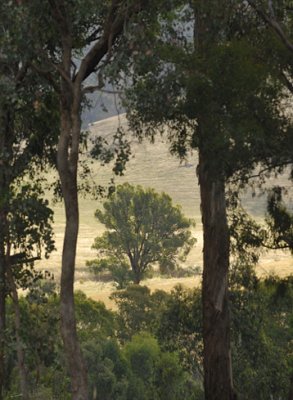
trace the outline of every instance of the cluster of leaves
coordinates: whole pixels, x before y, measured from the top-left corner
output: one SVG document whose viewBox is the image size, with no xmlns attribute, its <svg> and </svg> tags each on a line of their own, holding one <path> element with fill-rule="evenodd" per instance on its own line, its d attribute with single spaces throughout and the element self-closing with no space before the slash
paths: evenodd
<svg viewBox="0 0 293 400">
<path fill-rule="evenodd" d="M 292 324 L 293 294 L 292 277 L 282 279 L 274 276 L 269 277 L 262 281 L 258 280 L 250 270 L 251 279 L 242 280 L 243 287 L 239 285 L 239 280 L 234 281 L 236 285 L 232 282 L 231 298 L 232 310 L 232 341 L 235 381 L 241 399 L 250 399 L 256 397 L 260 399 L 275 398 L 287 399 L 290 388 L 290 376 L 292 372 Z"/>
<path fill-rule="evenodd" d="M 204 116 L 206 127 L 201 143 L 209 153 L 211 162 L 217 162 L 224 170 L 227 177 L 239 172 L 244 180 L 256 161 L 273 161 L 275 150 L 285 142 L 289 145 L 288 136 L 288 122 L 280 109 L 280 92 L 283 82 L 280 84 L 280 70 L 289 66 L 285 63 L 278 69 L 269 68 L 267 61 L 268 53 L 264 54 L 272 37 L 264 39 L 264 27 L 260 26 L 255 14 L 243 3 L 232 1 L 226 1 L 224 7 L 213 5 L 212 10 L 210 5 L 194 1 L 189 6 L 179 1 L 173 9 L 173 17 L 164 15 L 153 40 L 153 52 L 151 62 L 144 57 L 130 59 L 133 84 L 125 94 L 125 105 L 130 121 L 130 125 L 139 136 L 148 135 L 153 138 L 158 128 L 168 125 L 172 151 L 183 158 L 188 151 L 199 146 L 200 136 L 198 118 Z M 198 18 L 207 27 L 204 33 L 198 30 Z M 287 93 L 282 93 L 282 105 L 287 104 Z M 273 53 L 269 58 L 277 57 L 278 50 L 274 48 Z M 274 160 L 279 166 L 281 151 Z M 284 159 L 288 159 L 288 154 L 283 153 Z M 276 135 L 277 130 L 281 135 Z M 147 68 L 142 67 L 147 64 Z"/>
<path fill-rule="evenodd" d="M 78 333 L 85 357 L 89 376 L 90 398 L 95 399 L 145 400 L 170 398 L 174 400 L 185 399 L 199 400 L 203 399 L 202 382 L 203 378 L 202 365 L 202 324 L 201 295 L 199 290 L 191 291 L 178 286 L 169 294 L 162 291 L 151 292 L 146 286 L 132 285 L 125 290 L 114 292 L 113 297 L 118 307 L 116 312 L 108 311 L 103 304 L 89 299 L 81 292 L 76 292 L 75 299 Z M 244 265 L 232 273 L 230 296 L 232 304 L 232 341 L 235 382 L 241 400 L 255 398 L 266 399 L 271 397 L 287 399 L 292 362 L 293 281 L 291 277 L 283 279 L 272 276 L 260 281 L 253 271 Z M 64 400 L 69 398 L 69 385 L 59 331 L 59 319 L 58 315 L 59 299 L 51 283 L 44 281 L 36 284 L 33 291 L 20 299 L 20 306 L 22 323 L 21 336 L 25 351 L 25 361 L 29 375 L 30 390 L 41 399 L 57 398 Z M 9 302 L 8 306 L 7 333 L 8 348 L 6 386 L 7 395 L 17 394 L 19 390 L 17 372 L 15 336 L 13 326 L 13 311 Z"/>
<path fill-rule="evenodd" d="M 278 248 L 289 249 L 293 253 L 293 214 L 285 203 L 283 199 L 282 188 L 278 187 L 274 187 L 271 191 L 268 197 L 266 223 L 268 227 L 268 240 L 270 247 L 280 249 Z"/>
<path fill-rule="evenodd" d="M 290 376 L 292 372 L 292 312 L 293 306 L 292 277 L 282 279 L 272 276 L 262 280 L 257 278 L 253 269 L 245 264 L 238 264 L 231 275 L 230 289 L 232 328 L 232 352 L 235 382 L 240 398 L 244 400 L 254 398 L 266 399 L 270 397 L 287 399 L 290 388 Z M 119 326 L 118 333 L 120 338 L 124 341 L 138 331 L 149 330 L 158 340 L 163 349 L 177 352 L 182 366 L 193 376 L 193 383 L 201 384 L 203 379 L 202 368 L 202 354 L 203 349 L 201 319 L 201 296 L 199 290 L 192 292 L 178 287 L 170 294 L 155 292 L 151 294 L 147 288 L 131 286 L 125 291 L 119 292 L 114 295 L 119 308 L 118 317 Z"/>
<path fill-rule="evenodd" d="M 94 399 L 149 400 L 153 399 L 162 400 L 167 397 L 173 399 L 193 399 L 191 377 L 185 372 L 180 363 L 178 354 L 163 348 L 151 333 L 142 332 L 139 326 L 125 342 L 117 341 L 117 326 L 116 315 L 112 312 L 107 310 L 103 304 L 89 299 L 82 292 L 77 292 L 75 296 L 76 313 L 78 333 L 88 369 L 90 398 Z M 30 393 L 40 399 L 51 399 L 55 398 L 66 400 L 70 397 L 69 381 L 66 373 L 64 357 L 59 330 L 59 319 L 58 314 L 59 298 L 50 285 L 38 282 L 35 287 L 34 293 L 30 292 L 19 300 L 22 324 L 21 337 L 25 355 L 25 364 L 28 372 Z M 8 307 L 7 331 L 8 351 L 7 361 L 6 392 L 8 397 L 19 393 L 19 381 L 17 371 L 15 336 L 13 326 L 13 311 L 9 302 Z"/>
<path fill-rule="evenodd" d="M 261 253 L 269 249 L 289 249 L 292 253 L 293 245 L 293 216 L 290 207 L 290 203 L 286 205 L 283 187 L 276 186 L 269 189 L 267 198 L 266 213 L 265 219 L 263 223 L 257 222 L 251 217 L 243 207 L 239 198 L 239 193 L 229 198 L 229 211 L 228 215 L 230 228 L 231 246 L 231 253 L 235 258 L 254 266 L 258 261 Z"/>
</svg>

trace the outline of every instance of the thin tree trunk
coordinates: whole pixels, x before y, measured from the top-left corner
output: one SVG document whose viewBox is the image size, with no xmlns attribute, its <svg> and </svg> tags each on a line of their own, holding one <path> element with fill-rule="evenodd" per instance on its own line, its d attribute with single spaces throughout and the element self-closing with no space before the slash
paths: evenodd
<svg viewBox="0 0 293 400">
<path fill-rule="evenodd" d="M 293 373 L 292 371 L 290 378 L 290 382 L 289 391 L 288 400 L 293 400 Z"/>
<path fill-rule="evenodd" d="M 74 308 L 74 297 L 73 292 L 76 249 L 79 223 L 78 217 L 77 172 L 81 123 L 80 119 L 81 99 L 81 92 L 83 83 L 92 73 L 97 71 L 97 67 L 107 54 L 125 28 L 125 24 L 134 13 L 138 13 L 149 2 L 134 2 L 133 6 L 125 8 L 123 2 L 116 0 L 109 3 L 109 11 L 102 28 L 103 33 L 100 39 L 96 41 L 86 53 L 79 66 L 78 71 L 72 73 L 73 56 L 72 51 L 73 47 L 72 16 L 64 3 L 60 8 L 58 1 L 49 1 L 52 15 L 58 27 L 62 48 L 62 61 L 58 66 L 61 75 L 60 96 L 60 103 L 61 125 L 58 148 L 57 160 L 58 168 L 65 205 L 66 223 L 62 259 L 61 288 L 61 328 L 72 388 L 72 400 L 88 400 L 87 375 L 77 336 Z"/>
<path fill-rule="evenodd" d="M 64 200 L 66 217 L 66 225 L 63 245 L 61 283 L 61 330 L 71 382 L 72 396 L 73 400 L 88 400 L 87 377 L 87 373 L 77 336 L 74 303 L 74 281 L 75 263 L 79 221 L 77 182 L 78 146 L 81 124 L 79 112 L 80 94 L 72 92 L 64 81 L 62 87 L 61 112 L 61 129 L 58 147 L 58 153 L 57 158 L 58 164 L 58 168 Z"/>
<path fill-rule="evenodd" d="M 141 275 L 142 275 L 140 270 L 139 269 L 136 265 L 132 265 L 133 277 L 133 283 L 137 285 L 139 285 L 141 280 Z"/>
<path fill-rule="evenodd" d="M 2 400 L 4 395 L 3 395 L 5 379 L 5 331 L 6 309 L 5 301 L 6 299 L 6 282 L 5 259 L 5 243 L 6 221 L 6 203 L 7 199 L 6 168 L 7 168 L 5 156 L 7 129 L 7 123 L 8 125 L 6 106 L 1 104 L 0 117 L 0 400 Z"/>
<path fill-rule="evenodd" d="M 5 275 L 5 258 L 3 242 L 1 231 L 2 229 L 2 225 L 0 221 L 0 400 L 3 400 L 3 396 L 5 371 L 5 294 L 6 290 Z M 2 219 L 0 214 L 0 220 Z"/>
<path fill-rule="evenodd" d="M 17 364 L 19 372 L 20 383 L 21 395 L 23 400 L 29 400 L 29 395 L 27 373 L 25 363 L 25 355 L 20 334 L 21 323 L 20 314 L 19 300 L 16 286 L 14 280 L 10 265 L 7 264 L 7 276 L 13 302 L 14 312 L 14 319 L 16 342 L 17 360 Z"/>
<path fill-rule="evenodd" d="M 200 150 L 199 159 L 199 177 L 201 200 L 201 206 L 204 240 L 203 256 L 204 260 L 202 293 L 203 315 L 204 364 L 204 384 L 206 400 L 235 400 L 236 398 L 233 387 L 230 344 L 230 321 L 228 303 L 228 279 L 229 257 L 229 236 L 226 215 L 225 188 L 224 181 L 219 172 L 210 168 L 210 161 Z"/>
</svg>

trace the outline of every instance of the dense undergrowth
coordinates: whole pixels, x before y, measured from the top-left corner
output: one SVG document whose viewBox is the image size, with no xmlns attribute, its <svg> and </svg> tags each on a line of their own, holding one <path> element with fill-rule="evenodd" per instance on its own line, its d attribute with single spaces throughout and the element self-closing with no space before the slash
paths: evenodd
<svg viewBox="0 0 293 400">
<path fill-rule="evenodd" d="M 151 292 L 146 286 L 132 285 L 125 290 L 115 291 L 112 296 L 117 305 L 117 312 L 107 310 L 103 303 L 94 301 L 80 292 L 75 293 L 77 323 L 80 340 L 87 365 L 91 400 L 104 400 L 198 400 L 203 399 L 202 339 L 201 296 L 199 289 L 191 291 L 177 285 L 171 293 L 160 291 Z M 235 383 L 240 399 L 287 399 L 290 388 L 290 377 L 293 367 L 292 351 L 293 323 L 293 276 L 283 279 L 273 276 L 259 280 L 251 269 L 247 267 L 231 275 L 231 281 L 232 353 Z M 17 352 L 21 344 L 25 362 L 23 366 L 31 399 L 45 400 L 70 400 L 70 383 L 66 373 L 65 363 L 59 330 L 59 296 L 53 284 L 39 281 L 19 302 L 21 322 L 19 332 L 15 330 L 15 314 L 12 302 L 8 302 L 6 338 L 7 351 L 6 364 L 6 400 L 21 398 L 20 379 L 20 366 Z M 18 332 L 22 341 L 17 342 L 16 336 Z"/>
</svg>

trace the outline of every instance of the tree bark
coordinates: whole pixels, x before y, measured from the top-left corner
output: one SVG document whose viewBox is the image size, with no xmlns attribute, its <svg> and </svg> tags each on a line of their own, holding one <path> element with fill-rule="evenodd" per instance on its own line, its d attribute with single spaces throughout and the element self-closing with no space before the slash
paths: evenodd
<svg viewBox="0 0 293 400">
<path fill-rule="evenodd" d="M 2 225 L 1 220 L 0 222 L 0 400 L 2 400 L 3 396 L 5 372 L 5 294 L 6 290 L 5 275 L 5 258 L 3 242 L 1 231 L 2 231 Z M 2 219 L 0 214 L 0 220 Z"/>
<path fill-rule="evenodd" d="M 57 90 L 60 97 L 60 105 L 61 123 L 57 156 L 57 166 L 65 205 L 66 223 L 62 257 L 61 290 L 61 329 L 71 383 L 73 400 L 88 400 L 87 374 L 77 336 L 74 306 L 74 278 L 76 251 L 79 221 L 77 182 L 78 159 L 81 124 L 80 116 L 82 93 L 86 92 L 82 84 L 91 73 L 95 72 L 96 68 L 108 53 L 108 62 L 111 57 L 111 49 L 125 28 L 125 24 L 133 14 L 138 12 L 146 6 L 149 2 L 134 2 L 132 7 L 124 7 L 124 3 L 119 0 L 112 0 L 109 5 L 109 11 L 103 26 L 103 34 L 86 53 L 79 66 L 77 72 L 71 71 L 73 57 L 72 53 L 73 45 L 72 27 L 70 19 L 70 14 L 63 3 L 61 8 L 57 1 L 49 1 L 53 17 L 57 25 L 62 45 L 62 62 L 57 66 L 61 79 L 60 91 Z M 51 84 L 53 79 L 51 75 L 49 79 Z"/>
<path fill-rule="evenodd" d="M 133 283 L 137 285 L 139 285 L 141 280 L 140 273 L 136 273 L 135 271 L 134 276 Z"/>
<path fill-rule="evenodd" d="M 204 362 L 204 387 L 206 400 L 235 400 L 236 396 L 233 387 L 230 344 L 230 320 L 228 302 L 228 279 L 229 257 L 229 235 L 226 214 L 225 189 L 224 179 L 216 168 L 211 168 L 209 156 L 200 150 L 199 155 L 199 178 L 201 201 L 201 206 L 204 240 L 203 259 L 204 259 L 202 292 L 203 318 Z"/>
<path fill-rule="evenodd" d="M 5 338 L 6 304 L 5 305 L 6 297 L 6 290 L 5 245 L 6 228 L 7 224 L 6 218 L 7 214 L 6 210 L 7 194 L 8 189 L 6 175 L 7 169 L 6 154 L 5 156 L 7 134 L 9 134 L 8 128 L 8 114 L 6 104 L 1 104 L 0 117 L 0 400 L 3 400 L 4 393 L 3 395 L 5 380 Z"/>
<path fill-rule="evenodd" d="M 62 81 L 61 90 L 61 128 L 57 156 L 58 168 L 64 200 L 66 217 L 66 225 L 63 245 L 60 301 L 61 299 L 61 330 L 69 372 L 71 380 L 72 400 L 88 400 L 87 373 L 77 335 L 75 315 L 74 298 L 74 278 L 76 251 L 79 223 L 78 197 L 77 184 L 78 148 L 81 125 L 80 116 L 80 92 L 79 88 L 70 88 L 67 82 Z"/>
<path fill-rule="evenodd" d="M 292 371 L 290 378 L 290 382 L 289 391 L 288 400 L 293 400 L 293 373 Z"/>
</svg>

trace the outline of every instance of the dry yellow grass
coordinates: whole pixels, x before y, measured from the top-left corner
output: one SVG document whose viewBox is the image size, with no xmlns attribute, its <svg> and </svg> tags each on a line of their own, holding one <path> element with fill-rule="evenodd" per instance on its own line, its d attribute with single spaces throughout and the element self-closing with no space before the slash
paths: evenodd
<svg viewBox="0 0 293 400">
<path fill-rule="evenodd" d="M 202 266 L 202 229 L 200 219 L 200 209 L 199 190 L 195 171 L 197 162 L 197 154 L 190 155 L 188 163 L 180 164 L 179 160 L 169 154 L 167 142 L 159 138 L 153 145 L 146 141 L 139 143 L 137 139 L 132 138 L 132 155 L 127 167 L 125 175 L 116 179 L 118 183 L 127 182 L 153 188 L 158 191 L 164 191 L 172 197 L 174 203 L 182 206 L 183 211 L 187 216 L 195 219 L 196 223 L 193 233 L 198 242 L 191 252 L 186 262 L 188 266 Z M 82 290 L 92 298 L 104 301 L 107 305 L 112 306 L 109 296 L 113 289 L 113 285 L 93 282 L 85 265 L 86 261 L 94 257 L 95 253 L 91 248 L 94 238 L 103 232 L 103 227 L 94 219 L 94 212 L 96 208 L 101 207 L 101 203 L 93 200 L 80 198 L 80 225 L 77 254 L 76 271 L 76 281 L 75 288 Z M 63 205 L 59 204 L 54 206 L 55 216 L 55 222 L 54 227 L 57 251 L 52 254 L 49 260 L 44 260 L 37 265 L 41 268 L 46 268 L 53 272 L 58 280 L 60 273 L 62 242 L 65 222 Z M 281 276 L 286 276 L 293 272 L 291 255 L 287 252 L 278 251 L 274 252 L 271 251 L 263 255 L 257 269 L 260 275 L 273 272 Z M 199 278 L 169 279 L 157 278 L 143 282 L 153 289 L 171 290 L 178 283 L 182 283 L 189 288 L 199 284 Z M 118 126 L 118 120 L 116 116 L 90 126 L 91 134 L 96 135 L 111 136 L 116 130 Z M 259 219 L 263 218 L 264 198 L 252 196 L 248 193 L 245 197 L 245 203 L 248 209 Z M 100 184 L 106 184 L 111 176 L 111 166 L 103 167 L 95 162 L 93 175 L 96 182 Z M 283 176 L 278 182 L 290 189 L 290 182 Z M 120 123 L 126 127 L 125 116 L 120 116 Z"/>
</svg>

